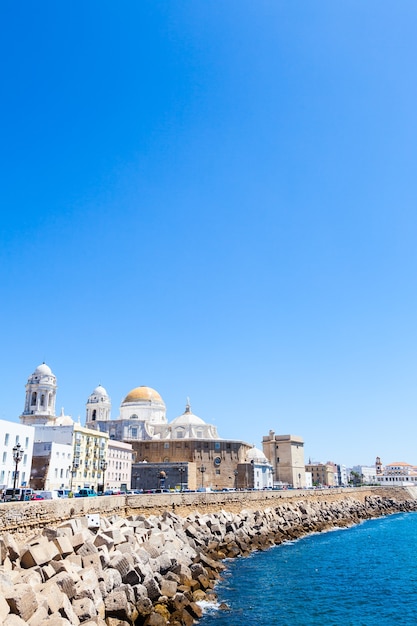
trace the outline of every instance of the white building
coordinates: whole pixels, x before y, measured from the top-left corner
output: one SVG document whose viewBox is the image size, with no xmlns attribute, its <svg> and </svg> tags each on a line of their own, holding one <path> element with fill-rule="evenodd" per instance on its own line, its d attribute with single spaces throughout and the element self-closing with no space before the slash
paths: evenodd
<svg viewBox="0 0 417 626">
<path fill-rule="evenodd" d="M 361 479 L 362 483 L 375 484 L 375 479 L 376 471 L 375 467 L 369 466 L 357 465 L 352 468 L 352 471 L 358 474 Z"/>
<path fill-rule="evenodd" d="M 126 443 L 114 440 L 109 440 L 108 445 L 106 470 L 104 473 L 104 486 L 103 490 L 125 490 L 130 489 L 131 483 L 133 452 L 131 444 Z"/>
<path fill-rule="evenodd" d="M 386 465 L 382 470 L 382 473 L 376 475 L 374 479 L 376 483 L 385 486 L 404 486 L 417 485 L 417 469 L 416 467 L 404 462 L 397 462 Z"/>
<path fill-rule="evenodd" d="M 273 468 L 266 456 L 260 449 L 253 447 L 246 453 L 246 463 L 250 463 L 253 467 L 253 485 L 254 489 L 273 488 Z"/>
<path fill-rule="evenodd" d="M 347 486 L 349 482 L 347 469 L 348 468 L 344 465 L 337 464 L 337 481 L 335 484 L 339 486 Z"/>
<path fill-rule="evenodd" d="M 19 444 L 22 457 L 17 466 L 16 483 L 16 487 L 24 487 L 29 485 L 34 437 L 34 427 L 23 425 L 18 423 L 0 420 L 0 489 L 10 488 L 14 486 L 14 480 L 16 468 L 16 463 L 13 457 L 13 448 Z"/>
</svg>

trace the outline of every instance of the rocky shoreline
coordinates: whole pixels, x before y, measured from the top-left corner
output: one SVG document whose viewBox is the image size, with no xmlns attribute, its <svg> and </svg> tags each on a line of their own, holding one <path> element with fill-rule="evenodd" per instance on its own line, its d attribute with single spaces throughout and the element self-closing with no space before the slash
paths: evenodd
<svg viewBox="0 0 417 626">
<path fill-rule="evenodd" d="M 295 499 L 257 510 L 245 509 L 238 511 L 194 512 L 182 517 L 171 509 L 159 515 L 103 516 L 96 514 L 70 519 L 54 527 L 45 527 L 32 537 L 22 542 L 13 534 L 6 532 L 0 535 L 0 624 L 7 626 L 31 625 L 70 626 L 190 626 L 202 616 L 201 601 L 216 602 L 215 586 L 225 568 L 224 559 L 248 555 L 254 550 L 261 550 L 310 533 L 357 524 L 363 520 L 404 511 L 417 511 L 417 500 L 369 495 L 362 500 L 350 496 L 336 501 L 329 499 Z"/>
</svg>

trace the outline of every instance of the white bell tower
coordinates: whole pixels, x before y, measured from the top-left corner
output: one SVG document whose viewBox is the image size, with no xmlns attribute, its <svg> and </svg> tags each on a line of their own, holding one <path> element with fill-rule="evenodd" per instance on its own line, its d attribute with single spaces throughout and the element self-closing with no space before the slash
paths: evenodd
<svg viewBox="0 0 417 626">
<path fill-rule="evenodd" d="M 56 393 L 57 389 L 56 378 L 49 367 L 43 362 L 29 378 L 26 387 L 25 407 L 20 419 L 22 423 L 26 425 L 45 424 L 55 419 L 55 413 Z"/>
<path fill-rule="evenodd" d="M 111 418 L 111 400 L 105 388 L 100 385 L 98 385 L 90 395 L 86 404 L 86 427 L 99 430 L 99 426 L 97 422 L 109 421 Z"/>
</svg>

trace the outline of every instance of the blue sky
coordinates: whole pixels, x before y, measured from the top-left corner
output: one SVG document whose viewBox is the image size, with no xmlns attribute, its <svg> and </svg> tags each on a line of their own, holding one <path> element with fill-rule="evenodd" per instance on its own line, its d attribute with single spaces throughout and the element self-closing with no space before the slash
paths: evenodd
<svg viewBox="0 0 417 626">
<path fill-rule="evenodd" d="M 182 413 L 188 395 L 195 413 L 218 428 L 220 435 L 259 445 L 267 431 L 304 437 L 306 458 L 349 465 L 399 461 L 415 463 L 416 401 L 417 138 L 416 2 L 281 2 L 277 0 L 181 1 L 4 2 L 0 5 L 1 175 L 0 306 L 2 358 L 0 419 L 17 420 L 24 406 L 24 385 L 36 366 L 45 361 L 58 377 L 58 409 L 84 420 L 86 398 L 99 382 L 112 397 L 114 418 L 123 397 L 135 386 L 148 385 L 158 390 L 167 404 L 169 421 Z"/>
</svg>

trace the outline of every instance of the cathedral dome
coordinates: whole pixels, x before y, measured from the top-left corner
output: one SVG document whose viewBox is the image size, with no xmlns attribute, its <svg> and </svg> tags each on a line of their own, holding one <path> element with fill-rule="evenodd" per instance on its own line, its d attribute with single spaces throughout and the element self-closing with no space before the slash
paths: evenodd
<svg viewBox="0 0 417 626">
<path fill-rule="evenodd" d="M 44 363 L 43 363 L 37 367 L 34 373 L 34 376 L 37 375 L 41 377 L 44 376 L 53 376 L 51 369 Z"/>
<path fill-rule="evenodd" d="M 124 399 L 122 404 L 135 402 L 139 402 L 143 401 L 159 403 L 164 404 L 164 403 L 159 393 L 155 390 L 149 387 L 145 386 L 137 387 L 130 391 Z"/>
<path fill-rule="evenodd" d="M 246 458 L 248 462 L 261 463 L 263 464 L 268 463 L 268 460 L 264 453 L 259 449 L 255 447 L 252 447 L 246 454 Z"/>
<path fill-rule="evenodd" d="M 90 398 L 100 398 L 104 399 L 105 398 L 109 398 L 109 396 L 106 390 L 102 385 L 98 385 L 93 391 L 90 395 Z"/>
<path fill-rule="evenodd" d="M 171 424 L 172 427 L 179 426 L 197 426 L 206 425 L 206 422 L 197 416 L 192 413 L 191 408 L 188 403 L 186 406 L 185 412 L 181 415 L 173 420 Z"/>
</svg>

